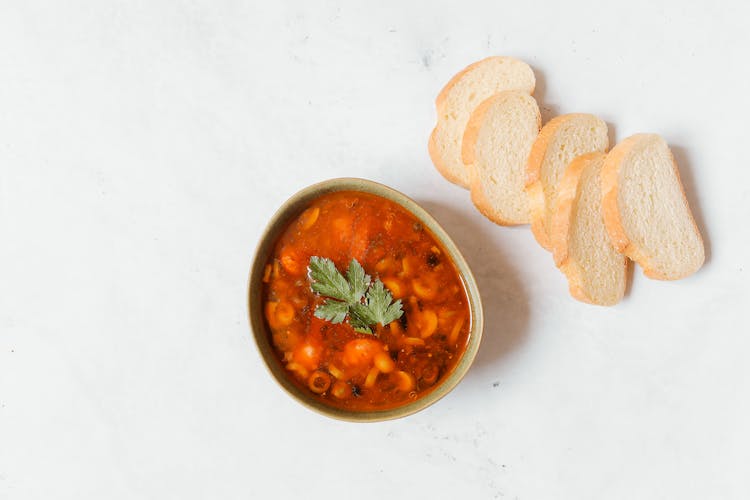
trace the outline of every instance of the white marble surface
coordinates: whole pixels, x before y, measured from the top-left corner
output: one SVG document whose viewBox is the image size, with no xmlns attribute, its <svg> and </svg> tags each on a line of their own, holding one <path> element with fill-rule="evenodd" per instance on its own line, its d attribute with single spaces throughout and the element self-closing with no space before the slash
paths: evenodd
<svg viewBox="0 0 750 500">
<path fill-rule="evenodd" d="M 747 165 L 748 12 L 743 2 L 628 2 L 617 7 L 607 2 L 379 2 L 236 2 L 232 1 L 46 2 L 28 0 L 0 3 L 0 499 L 495 498 L 541 499 L 750 498 L 750 365 L 748 254 L 750 243 L 750 172 Z M 245 311 L 246 277 L 256 240 L 271 214 L 294 191 L 312 182 L 339 176 L 359 176 L 383 182 L 421 201 L 454 236 L 475 271 L 485 302 L 488 329 L 477 362 L 460 386 L 436 405 L 407 419 L 370 425 L 343 424 L 307 411 L 275 387 L 251 341 Z M 618 139 L 642 130 L 662 133 L 674 150 L 710 256 L 703 270 L 675 284 L 651 281 L 636 272 L 628 298 L 615 308 L 594 308 L 569 299 L 565 282 L 526 228 L 502 229 L 476 214 L 465 191 L 448 184 L 432 169 L 425 147 L 434 118 L 433 98 L 451 75 L 468 63 L 491 54 L 512 54 L 533 64 L 544 114 L 584 111 L 602 115 Z"/>
</svg>

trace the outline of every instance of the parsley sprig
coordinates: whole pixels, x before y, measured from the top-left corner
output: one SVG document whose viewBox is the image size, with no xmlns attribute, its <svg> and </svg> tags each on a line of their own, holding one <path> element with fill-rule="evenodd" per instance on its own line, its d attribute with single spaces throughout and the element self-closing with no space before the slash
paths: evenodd
<svg viewBox="0 0 750 500">
<path fill-rule="evenodd" d="M 311 287 L 314 292 L 326 298 L 324 303 L 317 306 L 314 316 L 336 324 L 344 322 L 347 317 L 351 326 L 359 333 L 373 334 L 371 326 L 379 323 L 384 326 L 401 317 L 403 313 L 400 300 L 394 300 L 390 292 L 377 277 L 374 282 L 355 258 L 351 260 L 345 276 L 340 273 L 331 259 L 312 256 L 307 270 L 312 281 Z"/>
</svg>

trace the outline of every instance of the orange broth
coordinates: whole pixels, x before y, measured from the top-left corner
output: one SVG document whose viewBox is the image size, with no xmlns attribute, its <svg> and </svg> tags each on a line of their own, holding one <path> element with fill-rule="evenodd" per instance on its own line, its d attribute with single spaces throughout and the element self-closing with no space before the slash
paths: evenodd
<svg viewBox="0 0 750 500">
<path fill-rule="evenodd" d="M 426 394 L 452 371 L 466 348 L 471 324 L 469 301 L 462 279 L 445 249 L 419 220 L 399 205 L 383 197 L 361 192 L 343 191 L 323 195 L 313 201 L 279 236 L 264 272 L 262 293 L 264 312 L 274 349 L 288 376 L 301 388 L 328 405 L 354 411 L 386 410 L 406 404 Z M 404 315 L 386 326 L 373 327 L 374 335 L 357 333 L 347 322 L 336 324 L 314 317 L 313 312 L 325 299 L 312 292 L 307 267 L 311 256 L 329 257 L 343 274 L 352 258 L 357 259 L 372 279 L 379 278 L 396 299 L 402 299 Z"/>
</svg>

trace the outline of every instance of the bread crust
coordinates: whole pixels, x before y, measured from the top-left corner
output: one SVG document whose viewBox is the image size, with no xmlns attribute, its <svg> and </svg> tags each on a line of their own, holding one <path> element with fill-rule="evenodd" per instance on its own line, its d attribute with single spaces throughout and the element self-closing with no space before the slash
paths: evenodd
<svg viewBox="0 0 750 500">
<path fill-rule="evenodd" d="M 500 59 L 527 64 L 518 59 L 508 56 L 490 56 L 472 63 L 456 74 L 446 83 L 437 96 L 435 100 L 435 106 L 438 111 L 438 115 L 442 114 L 447 96 L 450 91 L 466 73 L 470 72 L 475 68 L 491 60 Z M 529 93 L 533 95 L 535 88 L 536 80 L 534 79 L 533 85 Z"/>
<path fill-rule="evenodd" d="M 585 113 L 572 113 L 552 118 L 542 129 L 531 150 L 526 168 L 526 191 L 530 199 L 531 225 L 532 232 L 541 246 L 548 250 L 552 248 L 550 233 L 551 228 L 546 226 L 551 223 L 554 206 L 548 206 L 544 191 L 544 186 L 542 180 L 542 167 L 550 146 L 562 126 L 572 121 L 592 118 L 601 122 L 601 120 L 593 115 Z"/>
<path fill-rule="evenodd" d="M 558 202 L 557 209 L 553 216 L 550 231 L 550 240 L 553 257 L 556 266 L 560 267 L 568 261 L 569 257 L 568 249 L 570 228 L 577 203 L 577 198 L 581 177 L 585 168 L 589 162 L 597 158 L 602 153 L 590 153 L 576 157 L 570 163 L 562 177 L 558 189 Z"/>
<path fill-rule="evenodd" d="M 503 95 L 497 94 L 482 102 L 471 114 L 462 142 L 462 158 L 467 168 L 469 175 L 469 187 L 472 201 L 479 212 L 494 223 L 504 226 L 510 226 L 522 224 L 522 223 L 508 220 L 499 215 L 494 209 L 484 193 L 478 172 L 474 165 L 476 158 L 476 145 L 481 127 L 487 112 L 490 108 Z"/>
<path fill-rule="evenodd" d="M 435 100 L 435 105 L 438 112 L 438 117 L 442 114 L 448 94 L 452 89 L 461 79 L 464 75 L 485 62 L 499 56 L 491 56 L 472 63 L 457 73 L 446 83 L 438 94 Z"/>
<path fill-rule="evenodd" d="M 464 179 L 457 176 L 446 166 L 437 148 L 435 138 L 440 124 L 438 123 L 430 135 L 428 142 L 428 152 L 434 165 L 440 174 L 448 181 L 460 187 L 467 189 L 469 188 L 469 184 Z"/>
<path fill-rule="evenodd" d="M 575 299 L 582 302 L 593 305 L 613 305 L 616 303 L 597 303 L 590 297 L 583 287 L 580 270 L 575 262 L 571 261 L 567 261 L 566 263 L 558 267 L 565 275 L 568 281 L 569 294 Z"/>
<path fill-rule="evenodd" d="M 520 91 L 505 91 L 494 95 L 482 102 L 471 114 L 462 141 L 462 158 L 468 170 L 469 176 L 469 186 L 472 201 L 480 213 L 498 225 L 507 226 L 525 225 L 529 222 L 506 219 L 495 210 L 486 196 L 477 170 L 474 165 L 476 158 L 476 146 L 481 128 L 484 122 L 487 112 L 497 100 L 505 98 L 511 93 L 522 92 Z M 537 112 L 537 130 L 541 125 L 541 117 Z"/>
<path fill-rule="evenodd" d="M 581 178 L 589 163 L 605 156 L 605 153 L 595 152 L 582 155 L 573 159 L 565 171 L 558 187 L 557 210 L 553 215 L 550 232 L 550 237 L 555 264 L 565 275 L 567 279 L 571 296 L 580 301 L 594 305 L 600 305 L 607 306 L 616 304 L 619 300 L 613 302 L 597 301 L 591 296 L 583 283 L 583 278 L 580 265 L 572 259 L 569 252 L 570 238 L 570 231 L 576 209 L 579 195 Z M 623 273 L 627 272 L 628 259 L 623 258 Z"/>
<path fill-rule="evenodd" d="M 552 246 L 548 230 L 546 226 L 544 189 L 541 180 L 541 167 L 545 157 L 548 146 L 562 124 L 568 120 L 571 115 L 563 115 L 551 119 L 541 130 L 531 149 L 526 166 L 525 188 L 528 197 L 531 217 L 531 229 L 536 241 L 544 248 L 550 251 Z"/>
<path fill-rule="evenodd" d="M 464 161 L 464 166 L 467 170 L 465 177 L 451 170 L 445 163 L 438 150 L 435 137 L 441 124 L 441 117 L 444 113 L 446 102 L 448 95 L 455 85 L 468 73 L 489 61 L 502 59 L 503 60 L 526 65 L 526 63 L 518 59 L 507 56 L 490 56 L 475 62 L 467 66 L 452 77 L 441 90 L 436 98 L 435 102 L 438 118 L 436 127 L 433 129 L 428 142 L 428 152 L 436 168 L 447 181 L 464 188 L 470 189 L 470 174 L 469 170 Z M 528 94 L 533 94 L 536 82 L 532 70 L 532 86 Z"/>
<path fill-rule="evenodd" d="M 430 136 L 428 144 L 428 152 L 436 168 L 446 180 L 456 185 L 466 189 L 470 189 L 470 182 L 463 178 L 457 175 L 450 169 L 446 165 L 437 148 L 435 137 L 441 122 L 441 117 L 444 111 L 445 103 L 447 96 L 452 89 L 466 74 L 487 61 L 501 56 L 491 56 L 472 63 L 456 74 L 446 83 L 437 96 L 435 102 L 438 118 L 437 123 Z"/>
<path fill-rule="evenodd" d="M 476 145 L 482 125 L 484 121 L 486 113 L 497 100 L 502 97 L 502 92 L 492 96 L 480 103 L 471 114 L 466 127 L 462 140 L 461 156 L 465 165 L 471 165 L 475 162 L 476 156 Z"/>
<path fill-rule="evenodd" d="M 484 194 L 475 169 L 473 167 L 469 170 L 471 186 L 471 199 L 478 211 L 488 219 L 496 224 L 503 226 L 514 226 L 526 224 L 528 222 L 514 221 L 504 218 L 495 211 L 489 201 Z"/>
<path fill-rule="evenodd" d="M 576 158 L 571 162 L 561 180 L 558 190 L 558 203 L 557 210 L 553 217 L 550 232 L 550 242 L 555 264 L 567 278 L 569 291 L 572 297 L 583 302 L 596 305 L 592 298 L 587 294 L 583 287 L 583 281 L 579 267 L 571 259 L 568 251 L 570 228 L 577 204 L 577 198 L 580 178 L 587 164 L 597 153 L 580 156 Z"/>
<path fill-rule="evenodd" d="M 640 264 L 645 256 L 639 254 L 637 249 L 632 245 L 623 228 L 617 201 L 617 193 L 619 170 L 625 155 L 627 155 L 643 134 L 636 134 L 621 141 L 610 151 L 603 165 L 601 174 L 602 190 L 602 209 L 605 225 L 611 241 L 615 249 Z"/>
<path fill-rule="evenodd" d="M 651 279 L 664 280 L 674 280 L 686 277 L 693 273 L 702 266 L 703 261 L 696 269 L 689 272 L 673 276 L 668 275 L 660 271 L 651 265 L 651 258 L 643 249 L 638 247 L 629 239 L 623 226 L 618 202 L 619 174 L 624 159 L 640 142 L 656 136 L 656 134 L 641 133 L 633 135 L 623 140 L 612 149 L 605 160 L 602 170 L 602 207 L 605 226 L 612 242 L 617 251 L 625 255 L 642 267 L 644 275 Z M 689 206 L 678 168 L 671 150 L 667 147 L 674 174 L 678 182 L 683 203 L 687 209 L 691 224 L 701 245 L 705 245 Z"/>
</svg>

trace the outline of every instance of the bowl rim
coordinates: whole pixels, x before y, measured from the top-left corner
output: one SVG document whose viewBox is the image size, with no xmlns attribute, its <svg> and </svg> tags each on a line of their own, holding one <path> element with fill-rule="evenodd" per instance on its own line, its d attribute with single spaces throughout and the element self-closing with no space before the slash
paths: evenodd
<svg viewBox="0 0 750 500">
<path fill-rule="evenodd" d="M 254 341 L 265 366 L 271 377 L 284 391 L 300 404 L 315 412 L 335 419 L 353 422 L 372 422 L 390 420 L 405 417 L 429 407 L 453 390 L 467 373 L 475 358 L 480 344 L 484 325 L 483 311 L 480 294 L 473 274 L 461 252 L 445 230 L 429 213 L 410 197 L 386 185 L 366 179 L 351 177 L 330 179 L 307 186 L 290 196 L 274 213 L 261 234 L 252 257 L 247 286 L 247 301 L 249 325 Z M 326 194 L 339 191 L 364 192 L 385 198 L 398 204 L 426 225 L 450 256 L 463 282 L 469 301 L 471 324 L 468 346 L 454 368 L 446 378 L 429 392 L 416 400 L 398 407 L 385 410 L 359 412 L 329 406 L 308 395 L 290 380 L 274 353 L 264 321 L 260 296 L 262 275 L 272 248 L 281 232 L 294 217 L 298 216 L 308 203 Z"/>
</svg>

